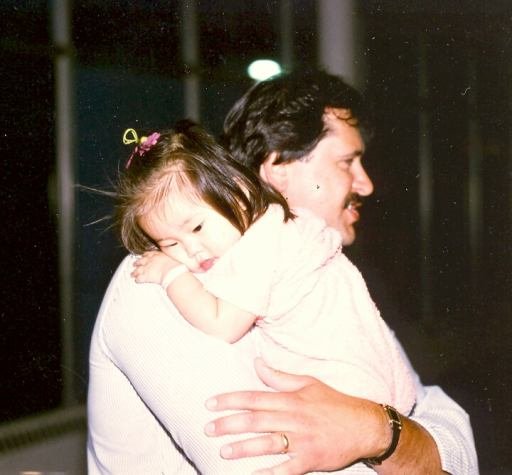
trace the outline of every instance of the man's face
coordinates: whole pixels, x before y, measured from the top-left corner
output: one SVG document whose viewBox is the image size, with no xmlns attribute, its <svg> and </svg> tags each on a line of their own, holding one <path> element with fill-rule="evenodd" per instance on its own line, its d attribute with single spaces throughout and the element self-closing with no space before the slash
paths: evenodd
<svg viewBox="0 0 512 475">
<path fill-rule="evenodd" d="M 339 230 L 342 236 L 343 245 L 349 245 L 355 240 L 356 234 L 354 225 L 359 219 L 358 209 L 361 205 L 360 196 L 369 196 L 373 191 L 373 185 L 362 164 L 361 159 L 364 152 L 364 144 L 358 128 L 349 125 L 345 119 L 348 111 L 340 109 L 326 109 L 323 120 L 327 130 L 326 134 L 313 150 L 309 157 L 286 164 L 287 172 L 286 185 L 280 190 L 287 199 L 290 206 L 307 208 L 325 220 L 327 224 Z"/>
</svg>

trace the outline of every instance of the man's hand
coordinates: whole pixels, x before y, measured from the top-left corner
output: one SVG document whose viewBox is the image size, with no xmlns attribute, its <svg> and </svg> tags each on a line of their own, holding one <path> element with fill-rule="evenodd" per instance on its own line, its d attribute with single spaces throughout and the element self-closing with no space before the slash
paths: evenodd
<svg viewBox="0 0 512 475">
<path fill-rule="evenodd" d="M 257 473 L 280 474 L 301 474 L 312 471 L 341 469 L 361 458 L 378 455 L 384 451 L 389 443 L 390 435 L 384 412 L 378 404 L 340 393 L 312 377 L 291 375 L 270 369 L 260 358 L 255 363 L 257 373 L 264 383 L 279 392 L 246 391 L 219 395 L 207 401 L 207 407 L 213 410 L 236 410 L 247 411 L 220 418 L 207 425 L 206 434 L 214 436 L 251 432 L 262 433 L 261 436 L 229 444 L 220 449 L 223 458 L 238 458 L 266 454 L 280 453 L 284 449 L 282 434 L 288 439 L 290 460 L 274 468 Z"/>
<path fill-rule="evenodd" d="M 266 365 L 261 359 L 256 359 L 255 366 L 260 379 L 277 392 L 252 391 L 236 392 L 219 395 L 207 401 L 206 406 L 212 410 L 237 410 L 244 411 L 215 420 L 206 426 L 205 431 L 210 436 L 254 432 L 262 435 L 249 439 L 232 443 L 221 448 L 221 455 L 225 458 L 236 458 L 281 453 L 285 447 L 282 433 L 288 438 L 290 460 L 275 467 L 260 471 L 257 475 L 296 475 L 314 471 L 324 471 L 339 470 L 365 458 L 381 455 L 389 445 L 391 434 L 386 415 L 379 404 L 340 393 L 312 377 L 292 375 L 274 370 Z M 428 432 L 416 423 L 402 416 L 403 428 L 399 444 L 394 454 L 375 469 L 379 474 L 408 475 L 436 475 L 442 473 L 437 446 Z"/>
<path fill-rule="evenodd" d="M 179 265 L 179 263 L 160 251 L 147 251 L 139 258 L 134 263 L 134 269 L 131 274 L 137 283 L 154 283 L 161 284 L 168 271 Z"/>
</svg>

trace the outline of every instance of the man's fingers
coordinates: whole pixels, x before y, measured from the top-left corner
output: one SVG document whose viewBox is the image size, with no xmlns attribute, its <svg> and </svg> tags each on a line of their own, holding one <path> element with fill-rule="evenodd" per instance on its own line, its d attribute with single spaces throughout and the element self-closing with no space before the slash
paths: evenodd
<svg viewBox="0 0 512 475">
<path fill-rule="evenodd" d="M 294 396 L 284 393 L 284 394 L 262 391 L 240 391 L 218 395 L 206 401 L 206 407 L 212 411 L 227 410 L 273 411 L 293 411 Z"/>
<path fill-rule="evenodd" d="M 257 471 L 252 475 L 301 475 L 307 471 L 304 464 L 304 460 L 297 456 L 293 452 L 294 434 L 290 432 L 285 433 L 286 438 L 286 442 L 284 442 L 282 433 L 277 432 L 229 444 L 221 448 L 221 454 L 225 459 L 230 459 L 273 454 L 284 454 L 284 450 L 287 449 L 287 457 L 285 461 L 278 465 Z"/>
<path fill-rule="evenodd" d="M 266 365 L 260 357 L 255 360 L 255 368 L 259 376 L 263 382 L 273 389 L 284 392 L 282 394 L 278 392 L 254 391 L 242 391 L 222 394 L 211 398 L 206 401 L 206 407 L 213 411 L 225 410 L 280 411 L 293 411 L 294 403 L 297 402 L 297 397 L 292 393 L 305 387 L 315 380 L 307 376 L 292 375 L 284 372 L 278 371 Z"/>
<path fill-rule="evenodd" d="M 219 418 L 209 423 L 205 428 L 205 434 L 212 436 L 217 436 L 227 434 L 237 434 L 253 432 L 254 433 L 287 432 L 294 432 L 296 424 L 295 420 L 289 412 L 256 411 L 252 412 L 242 412 Z"/>
<path fill-rule="evenodd" d="M 253 473 L 253 475 L 301 475 L 309 471 L 304 467 L 303 460 L 297 457 L 292 457 L 284 463 L 270 468 L 259 470 Z"/>
<path fill-rule="evenodd" d="M 272 455 L 285 453 L 286 446 L 284 443 L 282 433 L 270 433 L 261 436 L 248 439 L 241 441 L 231 443 L 226 445 L 221 448 L 221 453 L 222 457 L 227 459 L 266 455 Z M 286 440 L 290 441 L 291 437 L 289 432 Z M 288 446 L 291 444 L 287 442 Z"/>
<path fill-rule="evenodd" d="M 312 378 L 306 376 L 294 375 L 273 369 L 264 362 L 262 358 L 256 358 L 254 363 L 256 371 L 260 379 L 268 386 L 275 390 L 287 392 L 297 391 L 311 383 Z"/>
</svg>

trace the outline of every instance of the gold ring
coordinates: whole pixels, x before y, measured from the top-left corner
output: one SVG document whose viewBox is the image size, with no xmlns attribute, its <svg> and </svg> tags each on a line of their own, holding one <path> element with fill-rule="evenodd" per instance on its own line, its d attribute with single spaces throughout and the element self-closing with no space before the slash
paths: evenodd
<svg viewBox="0 0 512 475">
<path fill-rule="evenodd" d="M 283 449 L 281 452 L 282 454 L 286 454 L 288 452 L 289 446 L 289 440 L 285 434 L 284 433 L 280 433 L 280 435 L 283 445 Z"/>
</svg>

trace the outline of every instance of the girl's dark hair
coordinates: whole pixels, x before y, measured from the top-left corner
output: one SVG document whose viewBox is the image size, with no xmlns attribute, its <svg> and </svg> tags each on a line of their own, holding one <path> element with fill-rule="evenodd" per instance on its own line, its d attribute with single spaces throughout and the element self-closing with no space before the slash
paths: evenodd
<svg viewBox="0 0 512 475">
<path fill-rule="evenodd" d="M 143 231 L 139 224 L 140 218 L 161 204 L 175 190 L 186 193 L 205 202 L 218 212 L 243 234 L 267 209 L 272 202 L 278 204 L 284 209 L 285 221 L 293 216 L 284 198 L 261 180 L 258 175 L 233 159 L 228 152 L 215 141 L 213 137 L 198 125 L 187 120 L 177 122 L 172 129 L 161 133 L 155 145 L 141 155 L 135 154 L 128 167 L 120 176 L 117 188 L 115 222 L 118 226 L 122 243 L 131 252 L 138 254 L 157 247 L 155 242 Z"/>
</svg>

